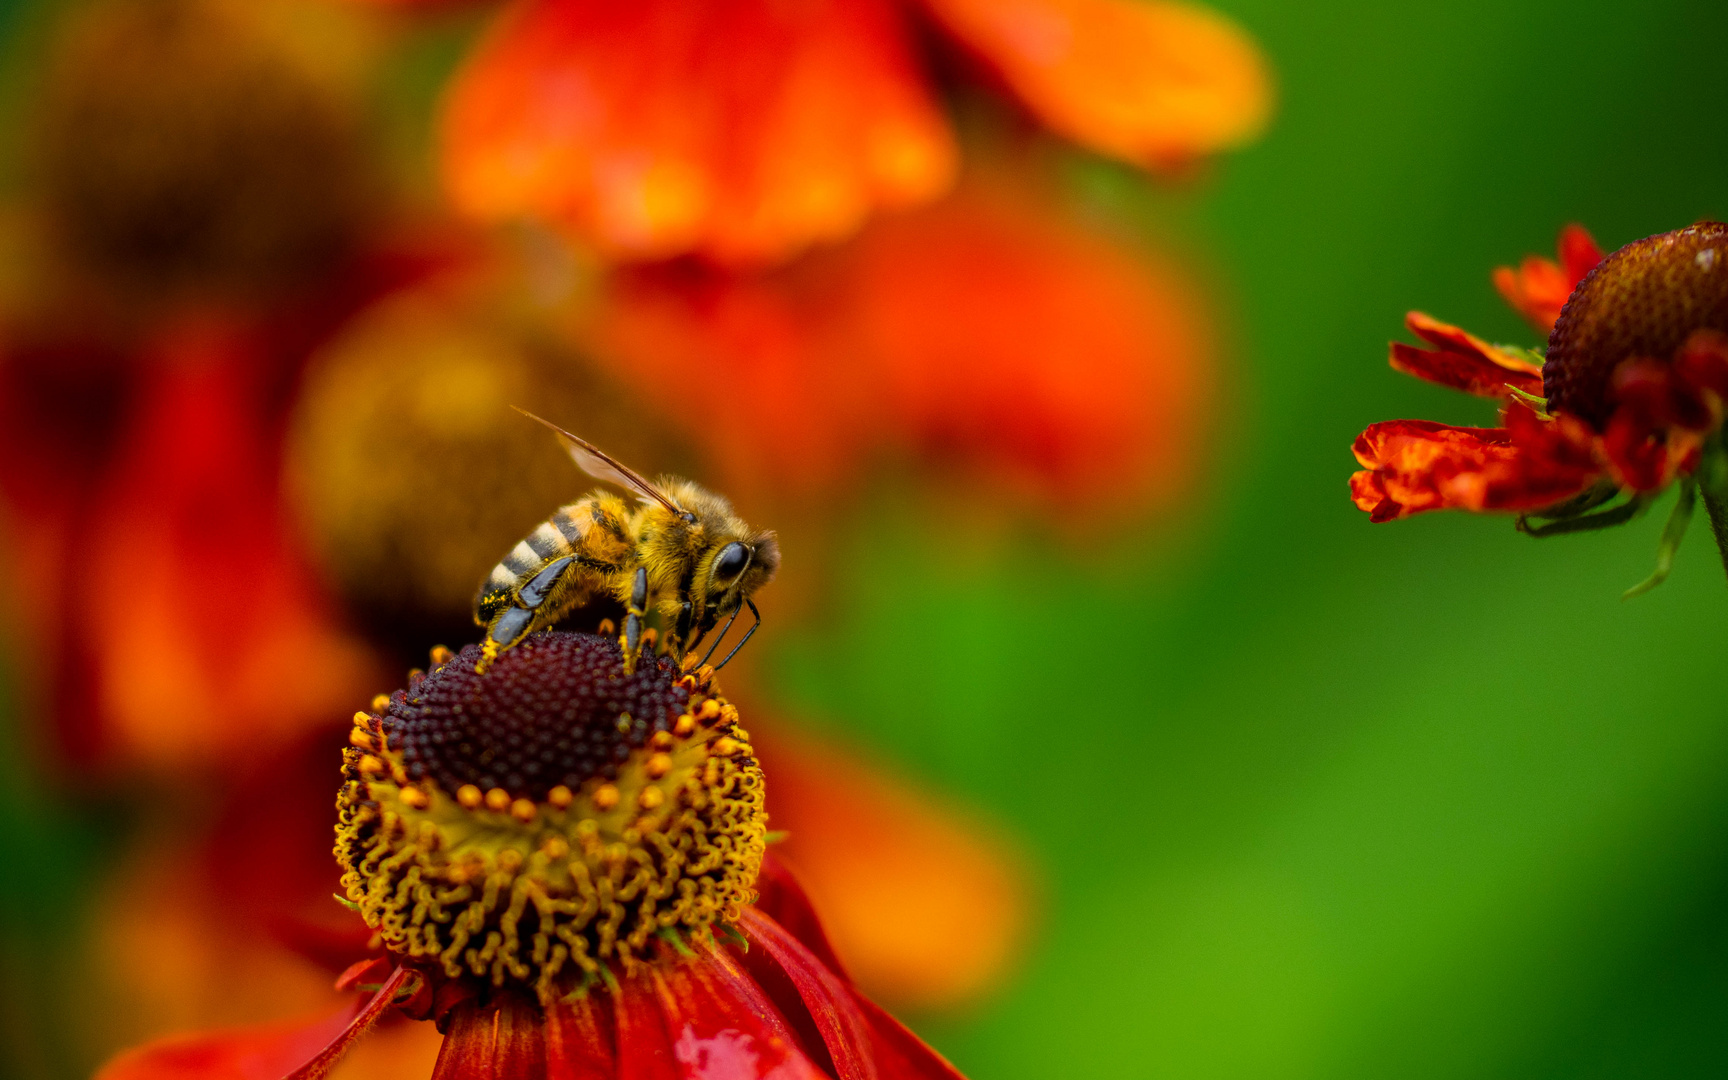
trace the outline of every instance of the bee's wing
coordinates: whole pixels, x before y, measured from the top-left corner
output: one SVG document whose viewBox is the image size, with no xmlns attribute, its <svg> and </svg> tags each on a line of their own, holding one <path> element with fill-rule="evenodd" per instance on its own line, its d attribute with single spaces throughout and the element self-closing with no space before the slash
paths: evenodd
<svg viewBox="0 0 1728 1080">
<path fill-rule="evenodd" d="M 645 478 L 587 441 L 556 425 L 517 406 L 516 411 L 546 426 L 554 432 L 579 467 L 595 479 L 615 484 L 647 500 L 656 501 L 675 514 L 683 512 L 660 489 Z"/>
</svg>

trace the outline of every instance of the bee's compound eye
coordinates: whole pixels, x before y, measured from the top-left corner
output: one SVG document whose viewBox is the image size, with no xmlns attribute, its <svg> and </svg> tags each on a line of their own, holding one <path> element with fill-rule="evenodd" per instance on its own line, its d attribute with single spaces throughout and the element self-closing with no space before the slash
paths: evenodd
<svg viewBox="0 0 1728 1080">
<path fill-rule="evenodd" d="M 750 560 L 750 549 L 743 543 L 734 541 L 726 545 L 715 559 L 713 573 L 716 580 L 729 581 L 743 572 Z"/>
</svg>

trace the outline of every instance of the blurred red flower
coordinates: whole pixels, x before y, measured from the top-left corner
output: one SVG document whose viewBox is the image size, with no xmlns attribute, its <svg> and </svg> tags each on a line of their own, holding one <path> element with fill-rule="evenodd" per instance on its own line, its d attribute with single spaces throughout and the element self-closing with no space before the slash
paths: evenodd
<svg viewBox="0 0 1728 1080">
<path fill-rule="evenodd" d="M 1023 198 L 970 188 L 934 206 L 878 223 L 851 242 L 769 273 L 744 278 L 680 262 L 610 275 L 585 334 L 598 360 L 647 398 L 681 413 L 728 483 L 742 491 L 822 492 L 848 487 L 869 456 L 899 456 L 960 471 L 971 484 L 1030 505 L 1138 505 L 1171 500 L 1193 477 L 1210 411 L 1213 347 L 1199 291 L 1176 270 L 1128 250 Z"/>
<path fill-rule="evenodd" d="M 559 224 L 612 260 L 659 259 L 691 253 L 728 266 L 771 263 L 854 232 L 873 211 L 926 203 L 948 190 L 956 175 L 957 149 L 921 57 L 920 41 L 948 37 L 1050 128 L 1104 153 L 1156 168 L 1171 168 L 1254 137 L 1265 121 L 1271 97 L 1262 59 L 1250 40 L 1220 15 L 1184 4 L 1130 0 L 809 0 L 796 4 L 749 0 L 717 7 L 697 0 L 651 0 L 622 6 L 583 0 L 519 0 L 505 11 L 449 89 L 443 120 L 443 168 L 448 188 L 460 210 L 485 219 L 536 218 Z"/>
</svg>

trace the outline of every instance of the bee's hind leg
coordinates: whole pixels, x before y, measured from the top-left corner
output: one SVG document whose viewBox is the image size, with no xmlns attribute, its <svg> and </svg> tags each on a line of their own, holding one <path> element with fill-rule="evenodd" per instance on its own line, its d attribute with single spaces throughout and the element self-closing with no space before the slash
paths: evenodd
<svg viewBox="0 0 1728 1080">
<path fill-rule="evenodd" d="M 638 567 L 635 573 L 630 599 L 624 622 L 624 631 L 621 642 L 625 671 L 632 672 L 639 655 L 643 638 L 643 620 L 647 613 L 648 592 L 646 571 L 645 567 Z"/>
</svg>

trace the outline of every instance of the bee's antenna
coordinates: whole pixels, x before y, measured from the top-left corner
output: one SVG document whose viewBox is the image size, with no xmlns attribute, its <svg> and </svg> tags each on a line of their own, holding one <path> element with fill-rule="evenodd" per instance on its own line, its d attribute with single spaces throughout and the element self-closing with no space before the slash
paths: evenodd
<svg viewBox="0 0 1728 1080">
<path fill-rule="evenodd" d="M 745 603 L 749 606 L 755 619 L 751 627 L 746 631 L 741 639 L 714 670 L 717 672 L 725 667 L 729 662 L 751 637 L 760 625 L 761 620 L 759 611 L 752 600 L 746 599 Z"/>
<path fill-rule="evenodd" d="M 702 658 L 700 663 L 705 665 L 723 641 L 743 608 L 735 608 L 731 616 L 727 621 L 719 634 L 710 645 L 707 651 Z"/>
</svg>

